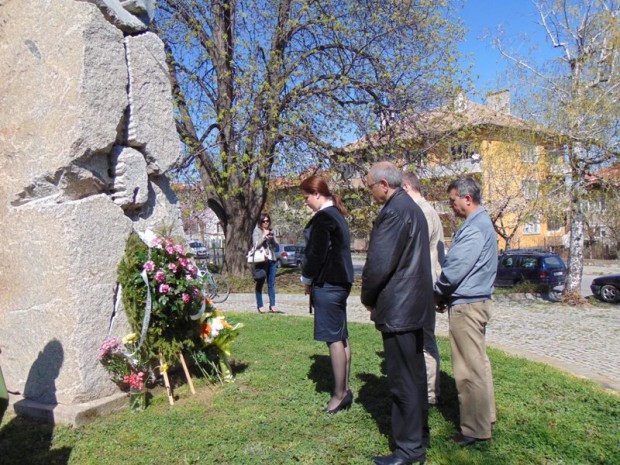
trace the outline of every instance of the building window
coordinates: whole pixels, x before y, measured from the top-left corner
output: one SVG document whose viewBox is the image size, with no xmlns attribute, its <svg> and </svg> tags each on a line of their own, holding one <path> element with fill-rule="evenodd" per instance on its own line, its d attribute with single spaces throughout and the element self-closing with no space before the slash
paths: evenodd
<svg viewBox="0 0 620 465">
<path fill-rule="evenodd" d="M 523 195 L 524 199 L 529 200 L 533 200 L 537 198 L 538 190 L 538 185 L 537 181 L 533 180 L 524 180 L 522 183 L 522 187 Z"/>
<path fill-rule="evenodd" d="M 562 226 L 562 221 L 558 219 L 548 219 L 547 222 L 547 230 L 550 232 L 556 232 L 561 230 Z"/>
<path fill-rule="evenodd" d="M 539 149 L 537 146 L 529 145 L 523 145 L 521 148 L 521 155 L 523 162 L 528 163 L 534 163 L 538 161 L 539 155 Z"/>
<path fill-rule="evenodd" d="M 473 155 L 478 155 L 473 142 L 462 142 L 464 143 L 452 144 L 449 149 L 451 159 L 455 161 L 461 160 L 465 160 L 478 159 Z"/>
<path fill-rule="evenodd" d="M 526 235 L 540 234 L 541 227 L 539 218 L 535 218 L 531 223 L 524 224 L 523 229 L 523 234 Z"/>
</svg>

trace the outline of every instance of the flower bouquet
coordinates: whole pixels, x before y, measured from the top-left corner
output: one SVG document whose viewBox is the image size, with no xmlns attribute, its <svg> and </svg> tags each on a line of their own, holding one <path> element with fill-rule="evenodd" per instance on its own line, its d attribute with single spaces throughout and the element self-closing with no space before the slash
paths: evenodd
<svg viewBox="0 0 620 465">
<path fill-rule="evenodd" d="M 163 238 L 150 234 L 145 236 L 146 244 L 133 234 L 129 239 L 125 256 L 119 267 L 119 281 L 123 288 L 123 301 L 128 318 L 134 330 L 144 334 L 144 344 L 151 358 L 157 358 L 161 355 L 166 360 L 176 359 L 183 350 L 192 349 L 200 345 L 200 326 L 198 322 L 202 305 L 202 284 L 197 274 L 198 270 L 184 246 L 169 238 Z"/>
<path fill-rule="evenodd" d="M 221 381 L 232 381 L 233 377 L 230 365 L 229 358 L 231 354 L 230 346 L 239 334 L 239 330 L 243 325 L 239 323 L 232 325 L 228 322 L 222 311 L 216 310 L 209 299 L 206 299 L 208 310 L 201 319 L 202 328 L 201 335 L 204 345 L 204 349 L 217 378 Z"/>
<path fill-rule="evenodd" d="M 146 388 L 145 384 L 150 377 L 151 370 L 148 363 L 141 354 L 137 346 L 138 337 L 134 332 L 121 339 L 117 337 L 110 337 L 104 340 L 99 349 L 99 360 L 111 374 L 111 379 L 124 390 L 128 390 L 130 395 L 130 408 L 133 410 L 143 410 L 146 406 Z"/>
<path fill-rule="evenodd" d="M 140 334 L 139 346 L 150 359 L 158 359 L 171 404 L 173 403 L 166 367 L 173 361 L 181 361 L 191 391 L 194 392 L 192 383 L 183 353 L 191 354 L 200 370 L 206 373 L 202 366 L 212 366 L 219 380 L 232 378 L 228 358 L 230 354 L 230 345 L 237 335 L 239 325 L 231 326 L 220 312 L 215 311 L 210 300 L 206 298 L 198 270 L 185 246 L 169 236 L 157 236 L 148 231 L 140 237 L 134 233 L 128 239 L 125 255 L 119 266 L 119 282 L 122 287 L 123 302 L 128 319 L 134 331 Z"/>
</svg>

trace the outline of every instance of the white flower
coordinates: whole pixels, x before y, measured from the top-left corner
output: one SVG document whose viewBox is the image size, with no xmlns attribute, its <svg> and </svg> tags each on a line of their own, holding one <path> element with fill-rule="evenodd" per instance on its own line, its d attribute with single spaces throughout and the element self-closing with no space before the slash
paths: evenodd
<svg viewBox="0 0 620 465">
<path fill-rule="evenodd" d="M 138 235 L 147 246 L 151 247 L 155 247 L 156 244 L 155 239 L 157 239 L 157 235 L 152 231 L 149 229 L 145 230 L 147 231 L 142 232 L 138 232 Z"/>
</svg>

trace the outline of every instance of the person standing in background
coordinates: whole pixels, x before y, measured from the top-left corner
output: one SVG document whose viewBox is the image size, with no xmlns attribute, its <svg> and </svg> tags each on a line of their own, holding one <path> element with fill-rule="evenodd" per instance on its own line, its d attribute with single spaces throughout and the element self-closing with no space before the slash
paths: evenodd
<svg viewBox="0 0 620 465">
<path fill-rule="evenodd" d="M 390 162 L 381 162 L 372 166 L 367 177 L 367 185 L 375 201 L 382 206 L 374 223 L 370 238 L 366 263 L 362 275 L 361 302 L 371 311 L 371 319 L 382 335 L 388 383 L 393 398 L 391 415 L 392 435 L 396 448 L 390 455 L 373 457 L 375 465 L 403 465 L 426 462 L 426 449 L 430 442 L 428 423 L 427 383 L 423 349 L 423 328 L 433 323 L 435 316 L 433 298 L 428 227 L 422 211 L 401 187 L 402 173 Z"/>
<path fill-rule="evenodd" d="M 403 172 L 403 188 L 420 207 L 427 221 L 429 236 L 432 275 L 433 283 L 438 279 L 441 272 L 441 264 L 444 259 L 445 253 L 443 227 L 439 215 L 429 202 L 422 196 L 420 182 L 417 176 L 411 172 Z M 433 323 L 423 328 L 424 340 L 424 354 L 427 376 L 428 402 L 430 407 L 438 405 L 440 398 L 440 359 L 435 332 L 435 319 Z"/>
<path fill-rule="evenodd" d="M 311 176 L 302 182 L 301 189 L 308 207 L 315 213 L 304 229 L 305 247 L 305 259 L 302 270 L 302 281 L 305 287 L 305 293 L 309 294 L 315 310 L 314 323 L 314 338 L 318 341 L 326 342 L 329 350 L 334 382 L 332 396 L 324 410 L 327 414 L 333 414 L 350 407 L 353 401 L 353 394 L 349 387 L 349 380 L 351 365 L 351 350 L 348 336 L 346 306 L 354 276 L 351 253 L 349 228 L 345 218 L 348 213 L 339 195 L 331 193 L 325 180 L 317 176 Z"/>
<path fill-rule="evenodd" d="M 255 286 L 255 293 L 258 313 L 265 313 L 262 292 L 265 281 L 267 281 L 267 285 L 269 301 L 269 312 L 276 313 L 276 305 L 275 282 L 277 267 L 277 263 L 275 260 L 275 248 L 278 244 L 274 236 L 270 215 L 267 213 L 261 213 L 258 223 L 253 233 L 253 248 L 258 250 L 261 246 L 269 249 L 271 258 L 264 261 L 265 262 L 255 264 L 255 269 L 260 269 L 264 270 L 264 277 L 256 279 Z"/>
<path fill-rule="evenodd" d="M 461 432 L 452 439 L 462 447 L 492 438 L 492 428 L 496 420 L 495 400 L 491 366 L 486 350 L 486 327 L 491 316 L 490 307 L 497 267 L 498 256 L 496 233 L 487 211 L 481 204 L 481 189 L 476 180 L 469 176 L 463 176 L 451 183 L 447 189 L 450 205 L 455 215 L 465 220 L 454 235 L 452 243 L 442 265 L 442 271 L 434 286 L 435 300 L 438 306 L 448 307 L 449 329 L 453 369 L 458 395 Z"/>
</svg>

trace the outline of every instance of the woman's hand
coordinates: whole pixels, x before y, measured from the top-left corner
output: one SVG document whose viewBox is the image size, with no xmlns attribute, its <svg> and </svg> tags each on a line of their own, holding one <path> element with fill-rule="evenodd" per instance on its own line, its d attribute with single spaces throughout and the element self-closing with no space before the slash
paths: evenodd
<svg viewBox="0 0 620 465">
<path fill-rule="evenodd" d="M 311 291 L 311 286 L 306 284 L 304 284 L 304 295 L 309 295 Z"/>
</svg>

